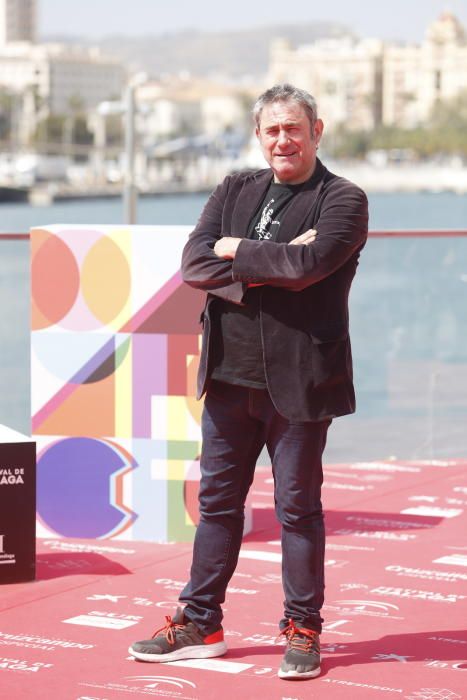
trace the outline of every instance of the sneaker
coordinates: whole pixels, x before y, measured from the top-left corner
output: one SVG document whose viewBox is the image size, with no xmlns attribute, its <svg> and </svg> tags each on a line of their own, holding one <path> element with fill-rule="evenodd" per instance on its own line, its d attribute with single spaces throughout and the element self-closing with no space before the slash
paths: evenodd
<svg viewBox="0 0 467 700">
<path fill-rule="evenodd" d="M 313 678 L 319 675 L 320 671 L 320 642 L 318 632 L 304 628 L 300 628 L 296 626 L 293 620 L 289 620 L 289 624 L 280 632 L 279 637 L 284 634 L 288 642 L 285 654 L 278 672 L 279 678 L 288 679 Z"/>
<path fill-rule="evenodd" d="M 202 659 L 220 656 L 226 653 L 227 646 L 224 640 L 222 627 L 213 633 L 205 635 L 190 621 L 185 617 L 182 609 L 178 608 L 174 618 L 166 616 L 166 625 L 155 632 L 152 639 L 135 642 L 129 649 L 129 653 L 137 659 L 148 662 L 166 662 L 184 659 Z"/>
</svg>

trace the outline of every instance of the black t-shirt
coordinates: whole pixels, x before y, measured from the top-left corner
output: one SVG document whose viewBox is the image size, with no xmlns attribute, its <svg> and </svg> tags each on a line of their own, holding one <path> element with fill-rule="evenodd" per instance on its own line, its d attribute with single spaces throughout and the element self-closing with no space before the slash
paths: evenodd
<svg viewBox="0 0 467 700">
<path fill-rule="evenodd" d="M 215 379 L 230 383 L 261 389 L 266 388 L 260 321 L 260 306 L 263 287 L 249 288 L 244 297 L 245 307 L 217 298 L 211 303 L 214 342 L 212 364 L 213 370 L 211 376 Z M 272 183 L 259 207 L 249 224 L 247 238 L 261 240 L 276 241 L 284 213 L 296 194 L 309 186 L 311 180 L 297 185 Z"/>
</svg>

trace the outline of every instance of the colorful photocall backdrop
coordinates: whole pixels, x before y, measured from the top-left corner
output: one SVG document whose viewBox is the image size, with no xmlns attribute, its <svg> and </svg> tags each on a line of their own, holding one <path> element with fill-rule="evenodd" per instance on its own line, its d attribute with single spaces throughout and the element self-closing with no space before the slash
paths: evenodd
<svg viewBox="0 0 467 700">
<path fill-rule="evenodd" d="M 32 431 L 37 444 L 37 535 L 85 538 L 115 538 L 167 542 L 192 540 L 198 517 L 199 463 L 201 402 L 196 401 L 195 391 L 200 345 L 199 318 L 205 295 L 183 284 L 179 269 L 182 249 L 191 228 L 185 227 L 50 226 L 31 230 L 32 337 L 31 348 Z M 251 505 L 246 506 L 246 531 L 251 530 Z"/>
</svg>

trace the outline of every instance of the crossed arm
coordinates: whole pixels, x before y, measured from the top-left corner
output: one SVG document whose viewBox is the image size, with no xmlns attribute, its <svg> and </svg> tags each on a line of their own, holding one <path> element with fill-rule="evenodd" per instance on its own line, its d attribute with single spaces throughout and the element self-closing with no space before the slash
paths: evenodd
<svg viewBox="0 0 467 700">
<path fill-rule="evenodd" d="M 219 258 L 226 259 L 234 259 L 238 247 L 242 239 L 229 236 L 225 236 L 216 241 L 213 251 Z M 315 229 L 309 229 L 289 242 L 288 245 L 307 245 L 313 242 L 316 238 L 317 233 Z"/>
<path fill-rule="evenodd" d="M 223 203 L 219 187 L 211 196 L 198 225 L 191 235 L 183 253 L 182 264 L 183 277 L 188 284 L 235 303 L 242 303 L 243 296 L 248 287 L 265 284 L 291 290 L 298 291 L 323 279 L 341 266 L 364 244 L 367 235 L 368 219 L 367 201 L 363 191 L 348 183 L 342 185 L 324 201 L 315 229 L 310 229 L 287 243 L 254 240 L 232 236 L 222 236 L 221 226 Z"/>
</svg>

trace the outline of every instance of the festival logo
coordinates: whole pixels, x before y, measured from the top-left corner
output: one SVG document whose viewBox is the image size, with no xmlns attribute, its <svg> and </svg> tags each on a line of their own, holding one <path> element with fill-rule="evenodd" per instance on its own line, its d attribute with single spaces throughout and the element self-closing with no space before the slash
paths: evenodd
<svg viewBox="0 0 467 700">
<path fill-rule="evenodd" d="M 0 486 L 23 485 L 24 483 L 24 468 L 2 468 L 0 471 Z"/>
</svg>

